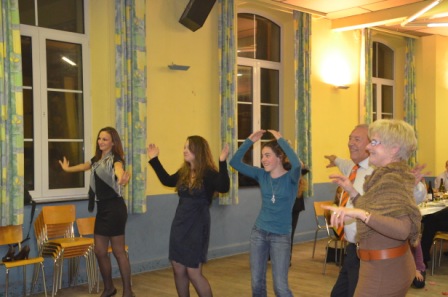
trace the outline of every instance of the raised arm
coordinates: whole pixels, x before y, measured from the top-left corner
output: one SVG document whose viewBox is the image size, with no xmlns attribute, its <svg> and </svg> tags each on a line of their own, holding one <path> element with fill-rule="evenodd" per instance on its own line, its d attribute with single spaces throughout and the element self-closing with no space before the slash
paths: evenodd
<svg viewBox="0 0 448 297">
<path fill-rule="evenodd" d="M 64 155 L 62 162 L 61 160 L 59 160 L 59 164 L 60 164 L 62 169 L 66 172 L 70 172 L 70 173 L 86 171 L 91 169 L 91 165 L 90 161 L 73 166 L 69 166 L 69 162 Z"/>
<path fill-rule="evenodd" d="M 148 163 L 151 165 L 160 181 L 163 185 L 170 187 L 175 187 L 177 183 L 178 179 L 178 174 L 170 175 L 168 174 L 160 162 L 158 158 L 159 152 L 159 148 L 154 144 L 149 144 L 147 150 L 147 154 L 149 159 Z"/>
<path fill-rule="evenodd" d="M 234 169 L 249 177 L 256 179 L 258 170 L 261 169 L 244 163 L 243 158 L 245 154 L 253 144 L 255 142 L 259 140 L 265 132 L 265 130 L 260 130 L 251 134 L 243 143 L 235 153 L 231 159 L 229 163 Z"/>
</svg>

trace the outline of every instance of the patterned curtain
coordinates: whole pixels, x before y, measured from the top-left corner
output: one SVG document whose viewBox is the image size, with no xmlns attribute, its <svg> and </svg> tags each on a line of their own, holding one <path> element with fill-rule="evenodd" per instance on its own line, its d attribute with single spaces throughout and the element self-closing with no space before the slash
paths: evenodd
<svg viewBox="0 0 448 297">
<path fill-rule="evenodd" d="M 406 43 L 405 62 L 405 69 L 404 92 L 404 101 L 405 117 L 405 121 L 414 127 L 414 130 L 417 136 L 416 125 L 416 109 L 415 82 L 416 77 L 415 66 L 415 39 L 407 37 L 405 39 Z M 413 167 L 417 162 L 417 154 L 415 151 L 409 160 L 409 165 Z"/>
<path fill-rule="evenodd" d="M 364 99 L 365 110 L 364 119 L 364 123 L 369 124 L 373 121 L 372 115 L 373 111 L 372 73 L 373 44 L 372 41 L 372 33 L 370 28 L 365 28 L 362 33 L 364 41 L 363 45 L 364 51 L 364 71 L 365 71 L 363 75 L 365 79 L 364 94 L 365 98 Z"/>
<path fill-rule="evenodd" d="M 301 160 L 310 168 L 312 168 L 312 154 L 311 145 L 312 141 L 311 134 L 311 85 L 310 81 L 311 59 L 311 46 L 310 42 L 311 32 L 311 14 L 295 11 L 293 13 L 294 22 L 295 46 L 294 66 L 296 75 L 295 86 L 295 109 L 296 143 L 297 153 Z M 312 186 L 312 172 L 306 175 L 308 180 L 308 184 Z M 313 196 L 313 186 L 308 187 L 308 196 Z"/>
<path fill-rule="evenodd" d="M 1 172 L 0 197 L 0 206 L 1 226 L 23 224 L 24 178 L 23 117 L 22 69 L 21 48 L 21 43 L 19 27 L 20 22 L 19 17 L 18 0 L 0 0 L 0 7 L 0 104 L 1 110 L 0 117 L 0 151 L 1 158 L 0 167 Z"/>
<path fill-rule="evenodd" d="M 124 196 L 130 213 L 146 213 L 146 197 L 145 193 L 147 160 L 146 151 L 146 83 L 147 79 L 146 62 L 146 0 L 115 0 L 115 27 L 116 57 L 115 79 L 116 93 L 116 125 L 121 137 L 125 153 L 126 170 L 131 173 L 131 179 L 128 185 L 124 189 Z"/>
<path fill-rule="evenodd" d="M 237 134 L 236 125 L 237 117 L 236 113 L 237 109 L 236 88 L 237 83 L 236 78 L 236 71 L 237 67 L 236 62 L 235 25 L 234 0 L 218 0 L 218 15 L 219 19 L 218 24 L 218 56 L 220 72 L 219 74 L 220 84 L 221 124 L 221 144 L 229 143 L 230 149 L 229 156 L 232 156 L 237 149 Z M 231 186 L 228 194 L 220 194 L 219 204 L 223 205 L 238 204 L 238 173 L 229 166 L 229 170 Z"/>
</svg>

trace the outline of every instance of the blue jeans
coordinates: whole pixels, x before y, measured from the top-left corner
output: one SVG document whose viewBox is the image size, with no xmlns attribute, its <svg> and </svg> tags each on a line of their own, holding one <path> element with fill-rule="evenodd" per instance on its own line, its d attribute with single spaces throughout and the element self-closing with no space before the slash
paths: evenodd
<svg viewBox="0 0 448 297">
<path fill-rule="evenodd" d="M 293 296 L 288 284 L 288 273 L 290 262 L 290 257 L 291 249 L 290 243 L 291 241 L 290 234 L 276 234 L 264 231 L 254 226 L 251 233 L 250 242 L 250 257 L 251 271 L 252 293 L 253 297 L 267 297 L 266 282 L 266 276 L 267 264 L 269 256 L 271 261 L 274 287 L 275 295 L 278 297 L 289 297 Z"/>
</svg>

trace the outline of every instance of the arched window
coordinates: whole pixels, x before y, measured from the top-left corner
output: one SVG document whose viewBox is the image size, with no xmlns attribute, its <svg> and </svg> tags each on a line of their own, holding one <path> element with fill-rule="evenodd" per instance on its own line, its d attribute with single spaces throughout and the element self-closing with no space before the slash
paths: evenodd
<svg viewBox="0 0 448 297">
<path fill-rule="evenodd" d="M 264 17 L 258 15 L 247 13 L 238 13 L 238 43 L 237 47 L 238 57 L 237 61 L 238 65 L 238 76 L 237 81 L 238 91 L 238 141 L 239 145 L 254 131 L 261 129 L 270 129 L 279 130 L 280 124 L 280 115 L 279 117 L 280 106 L 281 56 L 281 28 L 272 21 Z M 261 145 L 258 141 L 244 158 L 244 162 L 256 166 L 260 166 Z M 252 181 L 240 174 L 240 186 L 246 186 L 251 185 Z M 266 141 L 270 136 L 266 136 L 262 141 Z"/>
<path fill-rule="evenodd" d="M 372 76 L 373 98 L 373 120 L 382 119 L 389 119 L 394 118 L 394 75 L 394 52 L 391 48 L 384 44 L 379 42 L 373 42 Z"/>
</svg>

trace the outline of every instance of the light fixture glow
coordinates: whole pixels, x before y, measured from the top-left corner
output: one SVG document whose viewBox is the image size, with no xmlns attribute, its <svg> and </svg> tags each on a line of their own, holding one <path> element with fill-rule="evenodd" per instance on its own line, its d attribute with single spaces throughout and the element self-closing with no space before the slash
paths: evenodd
<svg viewBox="0 0 448 297">
<path fill-rule="evenodd" d="M 423 14 L 439 4 L 442 0 L 435 0 L 430 4 L 416 13 L 412 16 L 408 18 L 404 21 L 401 24 L 402 27 L 406 26 L 406 25 L 419 17 Z"/>
<path fill-rule="evenodd" d="M 428 26 L 426 27 L 448 27 L 448 23 L 430 23 L 426 25 Z"/>
<path fill-rule="evenodd" d="M 62 60 L 63 60 L 69 64 L 73 66 L 76 66 L 76 63 L 75 63 L 71 60 L 68 58 L 64 56 L 63 55 Z"/>
<path fill-rule="evenodd" d="M 430 17 L 429 19 L 434 19 L 448 17 L 448 12 L 446 12 L 442 13 L 436 14 Z"/>
</svg>

